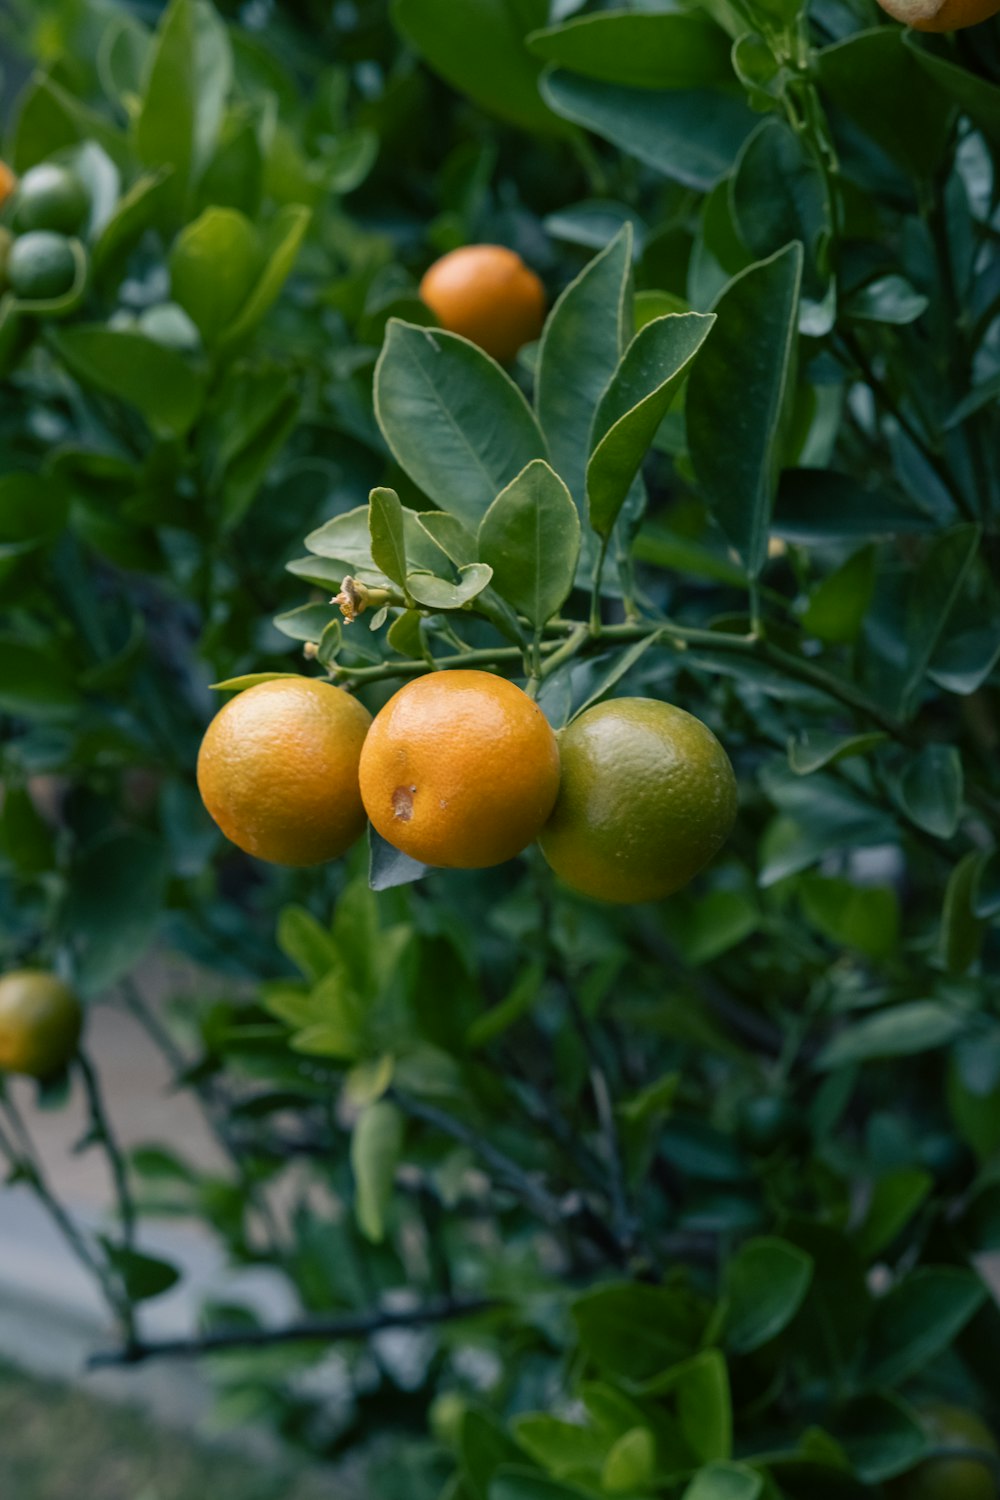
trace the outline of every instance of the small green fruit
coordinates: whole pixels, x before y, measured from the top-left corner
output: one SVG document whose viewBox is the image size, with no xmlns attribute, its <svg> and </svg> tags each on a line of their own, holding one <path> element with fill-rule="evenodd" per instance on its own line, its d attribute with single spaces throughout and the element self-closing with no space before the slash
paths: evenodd
<svg viewBox="0 0 1000 1500">
<path fill-rule="evenodd" d="M 20 234 L 32 231 L 47 230 L 71 236 L 80 229 L 88 215 L 90 206 L 87 192 L 78 177 L 67 168 L 56 163 L 43 163 L 27 171 L 17 189 L 13 217 L 14 228 Z"/>
<path fill-rule="evenodd" d="M 7 259 L 7 279 L 12 290 L 24 300 L 47 300 L 61 297 L 71 290 L 76 278 L 77 264 L 70 241 L 62 234 L 40 230 L 25 234 L 16 239 L 10 249 Z"/>
</svg>

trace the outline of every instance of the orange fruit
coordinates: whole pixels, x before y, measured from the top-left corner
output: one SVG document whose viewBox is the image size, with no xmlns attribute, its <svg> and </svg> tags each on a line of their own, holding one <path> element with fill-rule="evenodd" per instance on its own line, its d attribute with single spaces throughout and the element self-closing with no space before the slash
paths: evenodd
<svg viewBox="0 0 1000 1500">
<path fill-rule="evenodd" d="M 946 32 L 973 26 L 986 20 L 1000 12 L 1000 0 L 878 0 L 886 12 L 897 20 L 917 30 L 928 32 Z"/>
<path fill-rule="evenodd" d="M 0 977 L 0 1069 L 42 1079 L 51 1077 L 67 1065 L 76 1052 L 82 1027 L 82 1010 L 76 995 L 53 974 L 44 971 L 17 970 Z"/>
<path fill-rule="evenodd" d="M 10 199 L 17 186 L 17 177 L 11 167 L 4 161 L 0 159 L 0 209 Z"/>
<path fill-rule="evenodd" d="M 514 251 L 497 245 L 464 246 L 443 256 L 428 269 L 420 283 L 420 295 L 444 329 L 465 336 L 502 364 L 511 361 L 522 346 L 540 337 L 546 310 L 545 290 L 539 278 Z"/>
<path fill-rule="evenodd" d="M 598 704 L 575 719 L 560 734 L 562 780 L 556 808 L 539 841 L 548 864 L 572 889 L 604 901 L 626 903 L 660 899 L 684 886 L 716 853 L 731 829 L 737 811 L 737 791 L 733 769 L 719 741 L 701 721 L 677 707 L 655 700 L 625 697 Z"/>
<path fill-rule="evenodd" d="M 988 1464 L 971 1457 L 929 1458 L 888 1487 L 893 1500 L 998 1500 L 1000 1492 L 994 1472 Z M 997 1455 L 997 1445 L 992 1433 L 975 1413 L 945 1403 L 933 1402 L 922 1407 L 919 1414 L 930 1445 L 934 1448 L 976 1450 L 989 1455 Z"/>
<path fill-rule="evenodd" d="M 374 827 L 391 845 L 426 865 L 468 869 L 493 866 L 513 857 L 535 839 L 553 808 L 559 785 L 559 755 L 555 735 L 537 704 L 512 682 L 479 670 L 437 671 L 411 681 L 392 697 L 375 719 L 362 752 L 360 774 L 362 799 Z"/>
<path fill-rule="evenodd" d="M 309 678 L 281 678 L 259 684 L 231 699 L 212 720 L 202 741 L 197 768 L 198 785 L 205 807 L 226 836 L 247 853 L 275 864 L 307 867 L 339 857 L 360 837 L 366 822 L 358 785 L 358 763 L 372 717 L 361 703 L 337 686 Z"/>
</svg>

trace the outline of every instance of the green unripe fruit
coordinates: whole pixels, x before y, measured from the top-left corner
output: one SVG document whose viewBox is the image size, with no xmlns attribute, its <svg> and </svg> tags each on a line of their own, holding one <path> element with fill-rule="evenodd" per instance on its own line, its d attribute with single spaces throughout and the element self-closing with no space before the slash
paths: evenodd
<svg viewBox="0 0 1000 1500">
<path fill-rule="evenodd" d="M 1000 1495 L 995 1472 L 989 1463 L 971 1457 L 928 1459 L 893 1483 L 888 1492 L 892 1500 L 997 1500 Z M 942 1403 L 932 1403 L 921 1409 L 920 1416 L 931 1447 L 996 1455 L 997 1449 L 992 1433 L 974 1413 Z"/>
<path fill-rule="evenodd" d="M 49 1078 L 65 1067 L 76 1053 L 83 1017 L 80 1004 L 73 992 L 54 975 L 44 971 L 20 970 L 11 972 L 0 978 L 0 1070 L 22 1074 L 39 1079 Z"/>
<path fill-rule="evenodd" d="M 48 231 L 35 231 L 16 238 L 10 249 L 7 260 L 7 279 L 12 290 L 20 297 L 27 300 L 47 300 L 61 297 L 71 290 L 76 278 L 77 264 L 70 241 L 64 235 Z"/>
<path fill-rule="evenodd" d="M 55 163 L 43 163 L 29 170 L 21 180 L 17 190 L 13 218 L 14 229 L 19 233 L 46 230 L 71 235 L 80 229 L 88 215 L 90 206 L 87 192 L 78 177 L 67 168 Z"/>
</svg>

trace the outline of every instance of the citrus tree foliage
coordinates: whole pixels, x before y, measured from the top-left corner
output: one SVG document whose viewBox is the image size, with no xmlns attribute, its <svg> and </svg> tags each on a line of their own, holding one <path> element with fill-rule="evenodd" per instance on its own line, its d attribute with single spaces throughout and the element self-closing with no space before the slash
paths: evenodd
<svg viewBox="0 0 1000 1500">
<path fill-rule="evenodd" d="M 194 327 L 177 384 L 141 375 L 164 346 L 138 325 L 149 309 L 111 298 L 49 326 L 10 377 L 23 486 L 44 461 L 66 489 L 68 512 L 11 569 L 17 640 L 0 688 L 17 731 L 15 768 L 71 734 L 148 733 L 163 715 L 190 767 L 202 700 L 176 730 L 177 692 L 151 691 L 142 638 L 92 691 L 57 648 L 36 595 L 94 548 L 93 451 L 124 525 L 170 558 L 148 571 L 157 598 L 201 588 L 202 658 L 231 691 L 272 672 L 324 672 L 376 708 L 399 682 L 441 666 L 493 667 L 527 685 L 557 728 L 599 699 L 627 692 L 676 702 L 710 724 L 737 766 L 742 809 L 728 849 L 688 890 L 656 906 L 604 909 L 556 887 L 536 852 L 493 873 L 427 873 L 376 840 L 342 869 L 301 878 L 277 919 L 278 960 L 210 867 L 221 849 L 177 789 L 159 812 L 170 841 L 192 826 L 201 842 L 171 869 L 176 933 L 217 920 L 216 963 L 260 954 L 253 997 L 188 1009 L 166 1041 L 178 1073 L 200 1096 L 233 1165 L 217 1175 L 152 1142 L 121 1168 L 143 1206 L 207 1219 L 236 1263 L 275 1267 L 301 1310 L 291 1329 L 261 1329 L 249 1305 L 210 1306 L 189 1346 L 230 1350 L 215 1366 L 231 1416 L 261 1416 L 325 1454 L 389 1429 L 396 1462 L 372 1478 L 380 1495 L 463 1500 L 820 1500 L 881 1495 L 931 1451 L 918 1414 L 929 1397 L 996 1414 L 997 1308 L 979 1257 L 1000 1247 L 1000 1046 L 996 986 L 998 370 L 997 193 L 1000 56 L 995 22 L 945 48 L 830 0 L 805 15 L 784 0 L 715 0 L 698 9 L 397 0 L 378 137 L 421 136 L 423 100 L 444 99 L 464 138 L 433 177 L 375 172 L 352 229 L 332 193 L 344 138 L 281 92 L 255 38 L 175 0 L 154 39 L 106 43 L 119 106 L 101 114 L 85 90 L 35 80 L 15 128 L 15 157 L 58 99 L 42 148 L 114 165 L 127 189 L 154 178 L 157 213 L 115 293 L 151 277 Z M 509 370 L 428 321 L 399 270 L 489 231 L 535 253 L 555 296 L 542 339 Z M 125 1358 L 153 1357 L 134 1306 L 170 1284 L 172 1268 L 135 1254 L 127 1211 L 96 1257 L 125 1325 Z M 256 104 L 270 124 L 259 210 L 204 196 L 213 152 Z M 148 59 L 183 45 L 219 49 L 183 140 L 166 142 Z M 48 939 L 86 967 L 96 894 L 124 876 L 96 840 Z M 46 835 L 23 792 L 7 789 L 7 859 L 20 864 L 25 920 L 40 923 Z M 302 233 L 296 272 L 258 320 L 260 276 L 237 299 L 229 275 Z M 285 389 L 289 412 L 249 449 L 233 436 Z M 259 555 L 278 636 L 240 573 L 242 547 Z M 321 268 L 342 231 L 364 265 L 334 281 Z M 117 389 L 100 360 L 121 338 L 142 351 Z M 373 273 L 371 241 L 396 214 L 394 245 Z M 71 738 L 66 766 L 85 789 L 90 764 Z M 372 110 L 359 100 L 344 126 L 357 144 Z M 116 978 L 137 950 L 115 925 Z M 468 103 L 414 70 L 414 53 Z M 126 593 L 108 583 L 103 608 L 118 612 Z M 69 621 L 68 650 L 93 650 Z"/>
</svg>

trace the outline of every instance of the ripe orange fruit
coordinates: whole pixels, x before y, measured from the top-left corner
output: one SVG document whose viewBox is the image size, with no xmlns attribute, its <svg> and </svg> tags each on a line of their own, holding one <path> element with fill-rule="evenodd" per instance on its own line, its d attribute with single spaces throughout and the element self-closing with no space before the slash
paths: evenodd
<svg viewBox="0 0 1000 1500">
<path fill-rule="evenodd" d="M 42 1079 L 50 1077 L 66 1066 L 75 1054 L 82 1027 L 82 1010 L 76 995 L 53 974 L 44 971 L 17 970 L 0 977 L 0 1069 Z"/>
<path fill-rule="evenodd" d="M 598 704 L 571 722 L 560 736 L 562 779 L 556 808 L 539 841 L 548 864 L 573 889 L 604 901 L 625 903 L 657 900 L 681 888 L 714 856 L 731 829 L 737 810 L 736 780 L 727 755 L 711 731 L 699 719 L 665 702 L 625 697 Z"/>
<path fill-rule="evenodd" d="M 946 32 L 971 27 L 986 20 L 1000 12 L 1000 0 L 879 0 L 880 5 L 890 15 L 899 21 L 918 30 L 928 32 Z"/>
<path fill-rule="evenodd" d="M 282 678 L 258 684 L 229 701 L 210 723 L 200 748 L 197 771 L 198 785 L 205 806 L 224 834 L 244 851 L 263 860 L 287 866 L 310 866 L 341 856 L 362 834 L 366 822 L 358 785 L 358 759 L 372 718 L 363 705 L 339 687 L 309 678 Z"/>
<path fill-rule="evenodd" d="M 0 159 L 0 209 L 10 199 L 17 185 L 17 178 L 11 167 L 4 161 Z"/>
<path fill-rule="evenodd" d="M 995 1476 L 987 1464 L 968 1457 L 928 1459 L 888 1487 L 893 1500 L 998 1500 L 1000 1493 Z M 992 1433 L 975 1413 L 948 1404 L 935 1402 L 922 1407 L 920 1415 L 929 1443 L 936 1448 L 975 1450 L 996 1456 L 997 1445 Z"/>
<path fill-rule="evenodd" d="M 468 869 L 490 867 L 513 857 L 535 839 L 554 806 L 559 784 L 559 754 L 555 735 L 537 704 L 512 682 L 479 670 L 438 671 L 411 681 L 392 697 L 375 719 L 361 755 L 361 792 L 368 815 L 379 834 L 396 848 L 426 865 Z"/>
<path fill-rule="evenodd" d="M 420 284 L 420 295 L 446 330 L 465 336 L 502 364 L 511 361 L 522 346 L 540 337 L 545 317 L 545 291 L 539 278 L 514 251 L 497 245 L 464 246 L 443 256 L 428 269 Z"/>
</svg>

